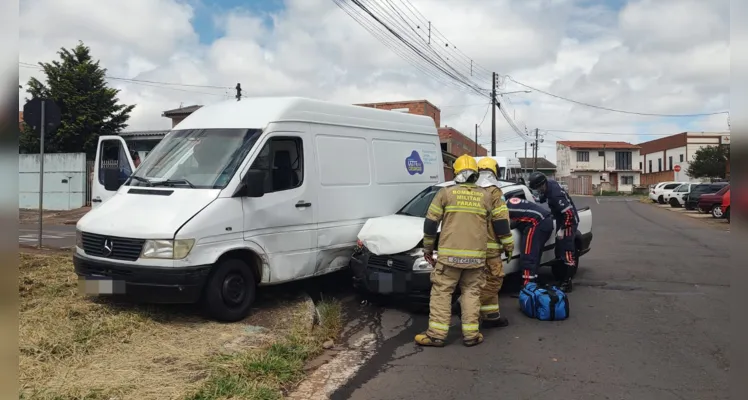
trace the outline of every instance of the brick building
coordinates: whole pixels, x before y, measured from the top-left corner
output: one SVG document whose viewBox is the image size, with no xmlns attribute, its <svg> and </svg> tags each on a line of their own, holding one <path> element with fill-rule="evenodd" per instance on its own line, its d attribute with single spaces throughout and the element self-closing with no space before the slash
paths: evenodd
<svg viewBox="0 0 748 400">
<path fill-rule="evenodd" d="M 730 136 L 729 132 L 719 133 L 693 132 L 683 132 L 677 134 L 657 139 L 639 144 L 640 148 L 639 167 L 642 171 L 641 184 L 646 185 L 667 181 L 690 181 L 691 179 L 686 172 L 690 163 L 698 150 L 704 147 L 720 145 L 730 145 Z M 680 166 L 680 171 L 675 173 L 675 166 Z"/>
</svg>

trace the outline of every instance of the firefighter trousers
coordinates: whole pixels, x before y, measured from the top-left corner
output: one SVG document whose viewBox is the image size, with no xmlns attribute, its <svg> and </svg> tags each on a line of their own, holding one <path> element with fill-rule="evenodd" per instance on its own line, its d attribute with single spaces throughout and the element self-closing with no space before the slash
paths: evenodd
<svg viewBox="0 0 748 400">
<path fill-rule="evenodd" d="M 481 291 L 480 301 L 481 301 L 480 313 L 482 319 L 498 319 L 500 315 L 499 296 L 499 292 L 502 286 L 505 275 L 501 258 L 498 256 L 486 259 L 485 283 Z"/>
<path fill-rule="evenodd" d="M 464 340 L 471 340 L 478 337 L 479 329 L 480 309 L 481 305 L 480 298 L 481 289 L 485 283 L 484 268 L 465 269 L 446 266 L 438 262 L 431 274 L 431 284 L 429 326 L 426 334 L 432 338 L 445 340 L 449 330 L 452 312 L 451 305 L 454 291 L 459 283 L 461 294 L 460 304 L 461 308 L 462 332 Z"/>
</svg>

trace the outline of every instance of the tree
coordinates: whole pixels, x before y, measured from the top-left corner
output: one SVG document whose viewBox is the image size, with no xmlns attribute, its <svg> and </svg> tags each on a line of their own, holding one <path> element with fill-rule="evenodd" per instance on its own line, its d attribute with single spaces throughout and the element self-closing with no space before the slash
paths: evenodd
<svg viewBox="0 0 748 400">
<path fill-rule="evenodd" d="M 61 124 L 54 133 L 45 136 L 45 152 L 53 153 L 76 152 L 85 152 L 90 160 L 95 156 L 99 135 L 115 135 L 126 127 L 126 123 L 135 105 L 121 105 L 117 97 L 119 90 L 108 87 L 106 81 L 106 69 L 100 67 L 99 62 L 92 59 L 89 48 L 81 42 L 71 50 L 63 48 L 58 52 L 60 60 L 49 63 L 39 63 L 46 76 L 46 85 L 35 78 L 31 78 L 26 85 L 26 91 L 34 98 L 46 98 L 54 100 L 59 106 L 61 113 Z M 25 123 L 20 136 L 19 151 L 23 153 L 39 153 L 39 137 Z"/>
<path fill-rule="evenodd" d="M 704 147 L 696 151 L 687 171 L 689 176 L 693 178 L 726 178 L 726 167 L 730 153 L 729 145 L 712 146 Z"/>
</svg>

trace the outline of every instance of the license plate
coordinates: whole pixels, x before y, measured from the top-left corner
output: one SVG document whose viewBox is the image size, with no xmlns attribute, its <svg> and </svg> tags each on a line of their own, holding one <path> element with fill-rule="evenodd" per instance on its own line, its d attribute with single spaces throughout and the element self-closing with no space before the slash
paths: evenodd
<svg viewBox="0 0 748 400">
<path fill-rule="evenodd" d="M 81 294 L 88 295 L 103 295 L 124 294 L 125 292 L 124 288 L 126 284 L 122 281 L 118 281 L 107 278 L 92 278 L 79 278 L 79 290 Z"/>
<path fill-rule="evenodd" d="M 393 293 L 394 289 L 393 284 L 393 274 L 389 273 L 381 272 L 370 272 L 369 279 L 372 284 L 372 286 L 376 287 L 377 291 L 382 294 L 388 294 Z"/>
</svg>

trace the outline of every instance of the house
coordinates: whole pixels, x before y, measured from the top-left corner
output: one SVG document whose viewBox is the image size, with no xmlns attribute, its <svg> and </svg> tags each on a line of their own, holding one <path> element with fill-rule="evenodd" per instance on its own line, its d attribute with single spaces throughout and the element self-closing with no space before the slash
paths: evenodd
<svg viewBox="0 0 748 400">
<path fill-rule="evenodd" d="M 170 118 L 172 121 L 172 128 L 192 113 L 202 107 L 202 105 L 194 105 L 186 107 L 182 107 L 175 109 L 170 110 L 162 112 L 162 117 Z"/>
<path fill-rule="evenodd" d="M 557 166 L 545 158 L 543 157 L 538 157 L 536 167 L 534 161 L 536 159 L 529 157 L 525 158 L 520 156 L 519 160 L 522 171 L 533 171 L 534 167 L 538 171 L 543 173 L 550 178 L 556 178 Z"/>
<path fill-rule="evenodd" d="M 561 178 L 583 178 L 590 181 L 593 187 L 602 185 L 609 190 L 621 192 L 632 192 L 635 186 L 640 186 L 640 177 L 641 171 L 635 163 L 639 158 L 640 146 L 625 142 L 603 141 L 558 141 L 556 146 L 557 160 L 557 176 Z"/>
<path fill-rule="evenodd" d="M 683 132 L 677 134 L 645 142 L 639 144 L 640 148 L 639 167 L 642 171 L 641 185 L 647 185 L 667 181 L 689 181 L 693 180 L 687 175 L 689 165 L 698 150 L 704 147 L 730 144 L 730 132 L 713 133 L 703 132 Z"/>
</svg>

